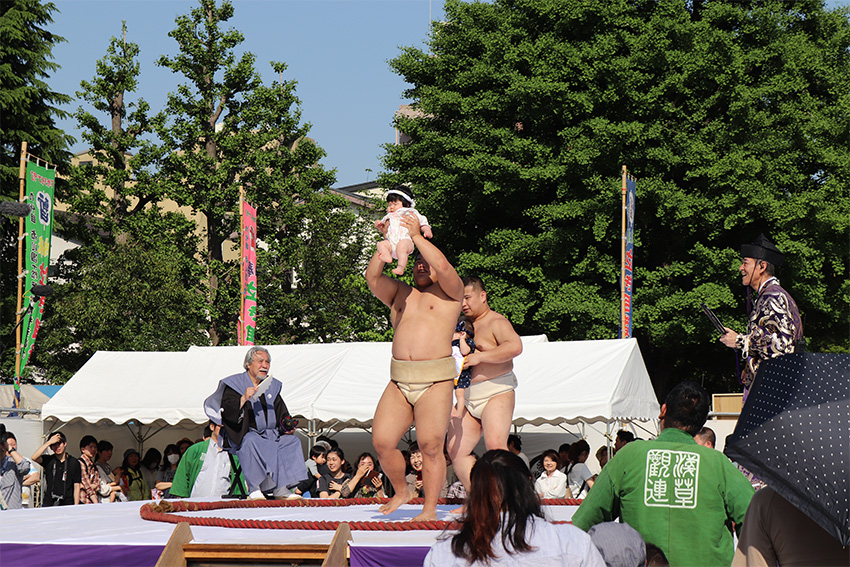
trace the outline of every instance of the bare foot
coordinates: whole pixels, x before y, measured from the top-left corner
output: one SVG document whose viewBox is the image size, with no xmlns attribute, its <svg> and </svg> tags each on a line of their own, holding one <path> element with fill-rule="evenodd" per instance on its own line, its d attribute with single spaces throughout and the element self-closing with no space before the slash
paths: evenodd
<svg viewBox="0 0 850 567">
<path fill-rule="evenodd" d="M 427 512 L 423 510 L 423 512 L 416 516 L 410 521 L 436 521 L 437 519 L 436 511 L 431 511 Z"/>
<path fill-rule="evenodd" d="M 380 252 L 379 254 L 379 258 L 382 262 L 387 263 L 391 263 L 393 260 L 391 254 L 388 252 Z"/>
<path fill-rule="evenodd" d="M 393 274 L 398 275 L 403 275 L 405 271 L 405 268 L 403 267 L 397 267 L 391 270 Z"/>
<path fill-rule="evenodd" d="M 408 487 L 404 493 L 398 493 L 388 502 L 380 507 L 379 510 L 382 514 L 390 514 L 403 504 L 407 504 L 414 496 L 413 492 Z"/>
<path fill-rule="evenodd" d="M 465 515 L 466 510 L 465 509 L 465 505 L 450 511 L 449 513 L 452 514 Z"/>
</svg>

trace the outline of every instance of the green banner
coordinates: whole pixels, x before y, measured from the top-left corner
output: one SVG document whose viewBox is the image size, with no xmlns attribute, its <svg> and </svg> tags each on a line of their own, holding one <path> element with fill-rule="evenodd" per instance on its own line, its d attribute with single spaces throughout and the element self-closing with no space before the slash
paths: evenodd
<svg viewBox="0 0 850 567">
<path fill-rule="evenodd" d="M 46 285 L 48 268 L 50 261 L 50 247 L 52 232 L 55 171 L 30 162 L 26 163 L 26 201 L 33 206 L 31 212 L 25 221 L 25 235 L 24 244 L 25 268 L 24 289 L 22 306 L 26 311 L 22 327 L 22 335 L 20 361 L 16 376 L 20 376 L 30 357 L 40 325 L 45 297 L 35 298 L 31 292 L 32 285 Z"/>
</svg>

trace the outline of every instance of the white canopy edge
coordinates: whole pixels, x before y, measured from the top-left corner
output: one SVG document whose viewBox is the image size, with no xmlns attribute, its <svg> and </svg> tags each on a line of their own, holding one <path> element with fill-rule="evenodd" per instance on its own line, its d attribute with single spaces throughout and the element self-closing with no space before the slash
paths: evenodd
<svg viewBox="0 0 850 567">
<path fill-rule="evenodd" d="M 80 421 L 96 424 L 120 424 L 132 422 L 155 426 L 202 424 L 207 421 L 202 409 L 203 400 L 214 391 L 220 378 L 240 372 L 247 346 L 226 347 L 193 347 L 185 352 L 97 352 L 42 409 L 42 420 L 70 423 Z M 550 342 L 542 335 L 523 338 L 524 352 L 514 360 L 518 383 L 514 423 L 519 426 L 624 419 L 650 420 L 658 416 L 659 406 L 635 339 L 590 341 Z M 316 422 L 318 427 L 370 427 L 377 402 L 388 381 L 391 343 L 342 343 L 266 346 L 272 357 L 271 373 L 283 382 L 283 396 L 292 415 Z"/>
</svg>

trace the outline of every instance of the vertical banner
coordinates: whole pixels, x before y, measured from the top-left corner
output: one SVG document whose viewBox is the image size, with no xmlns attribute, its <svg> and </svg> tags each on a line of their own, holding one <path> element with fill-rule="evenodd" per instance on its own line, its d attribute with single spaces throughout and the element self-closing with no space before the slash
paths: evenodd
<svg viewBox="0 0 850 567">
<path fill-rule="evenodd" d="M 633 273 L 634 235 L 634 226 L 636 179 L 628 175 L 625 164 L 622 169 L 623 225 L 621 284 L 621 319 L 620 338 L 632 338 L 632 307 Z"/>
<path fill-rule="evenodd" d="M 20 377 L 31 355 L 40 325 L 44 307 L 45 297 L 39 297 L 37 303 L 31 291 L 33 285 L 46 285 L 48 268 L 50 260 L 50 247 L 52 232 L 55 171 L 28 161 L 26 165 L 25 178 L 25 199 L 33 208 L 25 220 L 24 249 L 24 287 L 22 304 L 26 312 L 24 316 L 18 366 L 16 370 L 16 390 L 18 390 Z"/>
<path fill-rule="evenodd" d="M 240 314 L 239 345 L 254 345 L 256 326 L 257 294 L 256 261 L 256 246 L 257 242 L 256 231 L 256 209 L 244 201 L 243 206 L 241 243 L 241 252 L 242 310 Z"/>
</svg>

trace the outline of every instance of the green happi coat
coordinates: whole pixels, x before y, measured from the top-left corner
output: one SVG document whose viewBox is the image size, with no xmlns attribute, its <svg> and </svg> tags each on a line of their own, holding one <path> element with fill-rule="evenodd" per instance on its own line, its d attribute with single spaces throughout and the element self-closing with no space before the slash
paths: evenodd
<svg viewBox="0 0 850 567">
<path fill-rule="evenodd" d="M 572 519 L 574 525 L 586 531 L 596 524 L 618 518 L 638 531 L 647 543 L 654 544 L 664 552 L 671 566 L 705 566 L 730 565 L 734 553 L 731 521 L 739 531 L 754 491 L 750 483 L 736 467 L 719 451 L 697 445 L 692 436 L 679 429 L 666 428 L 655 441 L 636 441 L 625 446 L 608 462 Z"/>
</svg>

